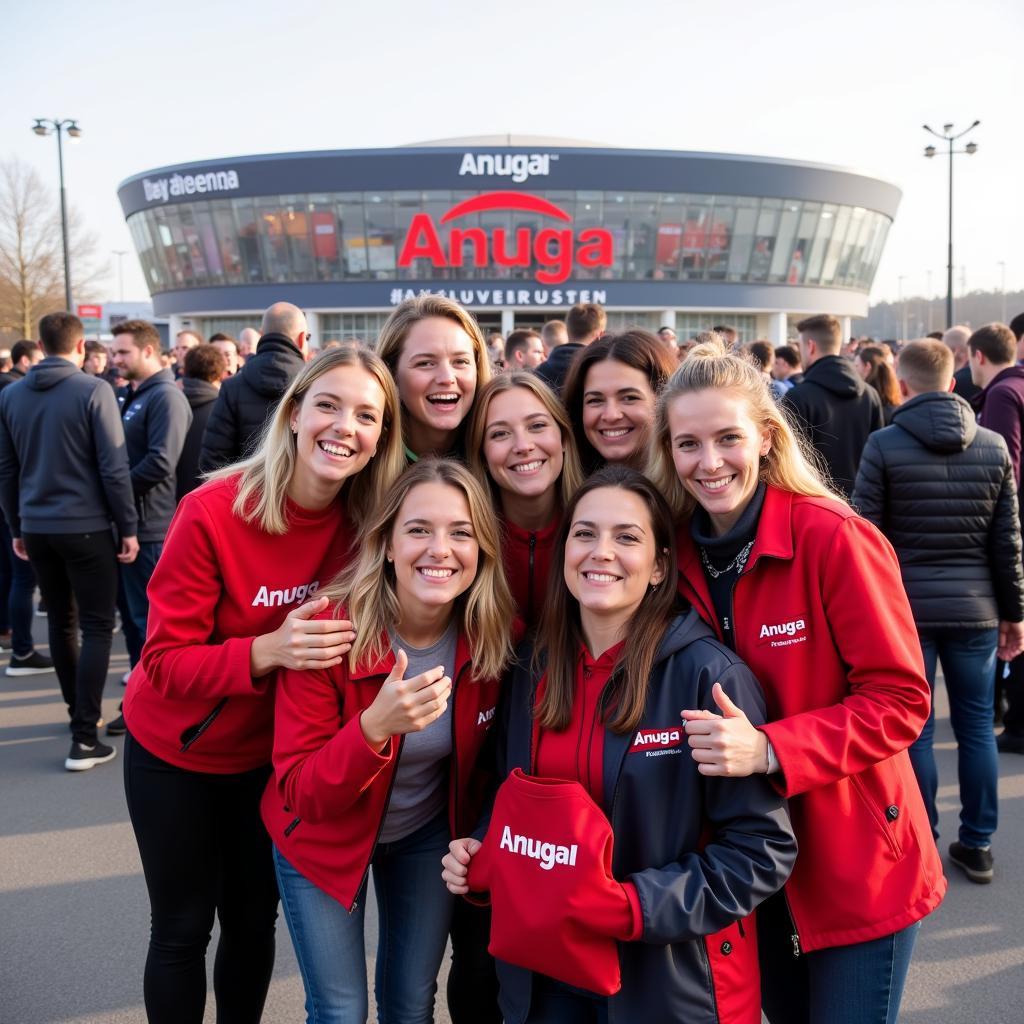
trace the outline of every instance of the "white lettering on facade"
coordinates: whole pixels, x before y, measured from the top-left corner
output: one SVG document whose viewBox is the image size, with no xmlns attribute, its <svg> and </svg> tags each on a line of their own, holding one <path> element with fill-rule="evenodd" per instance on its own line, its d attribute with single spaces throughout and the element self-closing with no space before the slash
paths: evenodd
<svg viewBox="0 0 1024 1024">
<path fill-rule="evenodd" d="M 549 176 L 551 160 L 558 160 L 558 154 L 483 154 L 465 153 L 461 162 L 459 172 L 460 176 L 481 176 L 510 177 L 515 183 L 523 183 L 532 177 Z"/>
<path fill-rule="evenodd" d="M 236 190 L 241 186 L 237 171 L 232 169 L 225 171 L 207 172 L 194 175 L 173 174 L 170 178 L 151 179 L 143 178 L 144 195 L 147 202 L 167 202 L 170 197 Z"/>
<path fill-rule="evenodd" d="M 607 301 L 607 289 L 519 289 L 515 290 L 497 289 L 412 289 L 392 288 L 389 294 L 390 305 L 395 306 L 408 299 L 427 294 L 439 295 L 450 298 L 465 306 L 491 306 L 514 305 L 518 306 L 573 305 L 579 302 L 606 305 Z"/>
</svg>

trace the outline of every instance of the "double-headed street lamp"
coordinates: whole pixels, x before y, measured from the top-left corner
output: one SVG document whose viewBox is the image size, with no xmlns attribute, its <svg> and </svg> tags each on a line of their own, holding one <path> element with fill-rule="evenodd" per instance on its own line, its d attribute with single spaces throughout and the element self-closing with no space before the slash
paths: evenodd
<svg viewBox="0 0 1024 1024">
<path fill-rule="evenodd" d="M 35 119 L 32 129 L 39 136 L 55 134 L 57 139 L 60 186 L 60 195 L 65 295 L 65 307 L 68 312 L 72 312 L 72 299 L 67 217 L 63 162 L 62 135 L 66 132 L 73 140 L 81 137 L 81 130 L 76 119 Z"/>
<path fill-rule="evenodd" d="M 949 197 L 948 201 L 949 213 L 948 242 L 947 286 L 946 312 L 947 329 L 954 326 L 953 295 L 953 159 L 954 153 L 965 153 L 972 156 L 977 150 L 977 144 L 969 141 L 962 150 L 955 150 L 953 144 L 980 124 L 980 120 L 975 120 L 968 128 L 958 134 L 953 134 L 953 124 L 943 124 L 943 134 L 936 132 L 927 125 L 923 125 L 924 129 L 934 136 L 948 143 L 949 163 Z M 937 151 L 935 145 L 928 145 L 923 154 L 928 158 L 934 157 Z"/>
</svg>

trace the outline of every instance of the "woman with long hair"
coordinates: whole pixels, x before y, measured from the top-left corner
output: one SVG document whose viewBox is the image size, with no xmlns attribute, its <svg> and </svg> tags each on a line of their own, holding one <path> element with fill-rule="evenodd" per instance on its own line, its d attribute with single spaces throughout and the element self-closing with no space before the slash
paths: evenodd
<svg viewBox="0 0 1024 1024">
<path fill-rule="evenodd" d="M 889 425 L 896 410 L 902 402 L 902 396 L 894 370 L 886 359 L 886 353 L 881 345 L 861 345 L 853 359 L 858 371 L 863 379 L 877 391 L 882 404 L 885 425 Z"/>
<path fill-rule="evenodd" d="M 206 998 L 206 951 L 216 913 L 221 929 L 213 977 L 219 1021 L 254 1024 L 260 1019 L 273 965 L 277 892 L 270 844 L 259 818 L 259 801 L 270 772 L 275 670 L 338 665 L 353 639 L 350 622 L 314 618 L 328 603 L 317 592 L 340 568 L 375 495 L 389 486 L 404 466 L 397 392 L 385 365 L 371 353 L 338 349 L 306 365 L 284 393 L 256 452 L 182 498 L 149 586 L 149 635 L 126 694 L 125 788 L 151 902 L 152 922 L 144 985 L 147 1016 L 151 1024 L 200 1024 Z"/>
<path fill-rule="evenodd" d="M 359 554 L 324 592 L 333 602 L 319 620 L 355 622 L 357 636 L 345 662 L 282 672 L 278 683 L 274 747 L 275 778 L 267 787 L 261 810 L 273 843 L 282 903 L 305 984 L 308 1023 L 365 1022 L 368 1004 L 363 929 L 367 877 L 372 867 L 379 917 L 375 996 L 381 1022 L 432 1021 L 436 980 L 448 936 L 453 904 L 436 870 L 450 839 L 477 822 L 486 775 L 476 765 L 497 705 L 499 679 L 511 654 L 512 603 L 501 566 L 497 528 L 487 494 L 463 466 L 448 460 L 425 459 L 410 467 L 382 496 L 359 538 Z"/>
<path fill-rule="evenodd" d="M 454 894 L 489 890 L 494 915 L 490 942 L 498 957 L 502 1009 L 506 1024 L 684 1020 L 757 1024 L 760 1019 L 753 924 L 742 919 L 784 882 L 796 852 L 783 801 L 765 779 L 747 778 L 736 789 L 701 774 L 687 756 L 677 706 L 714 707 L 726 694 L 759 722 L 764 701 L 750 671 L 715 639 L 710 629 L 678 600 L 672 516 L 650 481 L 634 470 L 612 465 L 596 472 L 570 499 L 558 534 L 553 573 L 535 647 L 520 652 L 500 714 L 497 739 L 499 777 L 506 779 L 491 807 L 485 838 L 458 838 L 443 861 L 443 877 Z M 527 798 L 518 818 L 506 814 L 517 793 Z M 593 836 L 601 840 L 600 864 L 590 856 Z"/>
<path fill-rule="evenodd" d="M 375 348 L 391 371 L 397 384 L 403 410 L 403 426 L 406 455 L 410 463 L 428 455 L 462 457 L 464 453 L 463 435 L 465 421 L 472 407 L 477 389 L 491 380 L 492 370 L 487 347 L 477 322 L 462 306 L 446 297 L 428 294 L 405 300 L 392 313 L 383 326 Z"/>
<path fill-rule="evenodd" d="M 646 459 L 657 395 L 678 364 L 662 342 L 645 330 L 634 328 L 617 335 L 606 336 L 588 346 L 577 355 L 570 368 L 562 395 L 572 424 L 583 469 L 588 474 L 603 464 L 622 464 L 642 469 Z"/>
<path fill-rule="evenodd" d="M 766 692 L 768 722 L 759 726 L 725 702 L 718 713 L 686 705 L 683 714 L 693 758 L 710 778 L 740 779 L 765 775 L 790 802 L 800 853 L 785 891 L 758 910 L 764 1008 L 772 1024 L 828 1021 L 832 1024 L 894 1024 L 919 922 L 939 904 L 947 887 L 907 751 L 929 716 L 929 693 L 916 632 L 893 550 L 881 534 L 826 486 L 754 367 L 713 344 L 696 348 L 666 386 L 659 404 L 649 476 L 670 502 L 679 531 L 679 588 L 721 639 L 749 665 Z"/>
<path fill-rule="evenodd" d="M 467 430 L 467 459 L 470 470 L 492 495 L 503 526 L 503 553 L 505 569 L 520 618 L 530 627 L 537 625 L 547 587 L 554 539 L 563 509 L 583 479 L 569 420 L 558 398 L 542 380 L 530 371 L 514 370 L 492 379 L 478 394 Z"/>
</svg>

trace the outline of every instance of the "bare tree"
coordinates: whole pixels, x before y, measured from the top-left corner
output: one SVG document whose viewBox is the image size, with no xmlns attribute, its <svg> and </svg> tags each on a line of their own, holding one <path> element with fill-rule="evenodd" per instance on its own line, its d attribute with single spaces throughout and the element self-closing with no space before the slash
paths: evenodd
<svg viewBox="0 0 1024 1024">
<path fill-rule="evenodd" d="M 33 338 L 39 317 L 64 307 L 63 268 L 59 206 L 34 169 L 17 159 L 0 162 L 0 339 Z M 83 229 L 80 219 L 72 209 L 69 214 L 70 257 L 76 298 L 84 298 L 91 287 L 107 274 L 107 266 L 96 266 L 96 237 Z"/>
</svg>

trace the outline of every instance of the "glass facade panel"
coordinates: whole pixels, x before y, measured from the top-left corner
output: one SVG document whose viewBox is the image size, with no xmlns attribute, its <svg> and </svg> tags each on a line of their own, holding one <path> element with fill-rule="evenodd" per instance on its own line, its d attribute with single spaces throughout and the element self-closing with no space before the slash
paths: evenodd
<svg viewBox="0 0 1024 1024">
<path fill-rule="evenodd" d="M 676 313 L 676 331 L 679 338 L 691 338 L 700 333 L 710 331 L 715 325 L 729 325 L 736 328 L 740 341 L 745 343 L 756 339 L 756 317 L 752 315 L 741 315 L 719 312 L 703 312 L 701 313 Z"/>
<path fill-rule="evenodd" d="M 320 347 L 329 342 L 355 339 L 371 347 L 375 344 L 381 329 L 389 314 L 388 313 L 326 313 L 320 315 Z"/>
<path fill-rule="evenodd" d="M 556 190 L 534 193 L 568 213 L 569 223 L 529 209 L 480 210 L 441 221 L 458 204 L 481 194 L 475 191 L 411 190 L 206 199 L 155 207 L 130 216 L 128 224 L 151 291 L 236 284 L 385 280 L 398 282 L 499 280 L 561 284 L 567 275 L 576 280 L 773 282 L 869 289 L 891 221 L 883 215 L 860 207 L 787 199 L 675 193 Z M 610 262 L 585 267 L 574 261 L 584 232 L 607 231 L 611 239 Z M 404 246 L 419 254 L 398 265 Z"/>
</svg>

